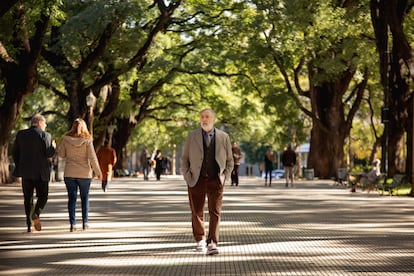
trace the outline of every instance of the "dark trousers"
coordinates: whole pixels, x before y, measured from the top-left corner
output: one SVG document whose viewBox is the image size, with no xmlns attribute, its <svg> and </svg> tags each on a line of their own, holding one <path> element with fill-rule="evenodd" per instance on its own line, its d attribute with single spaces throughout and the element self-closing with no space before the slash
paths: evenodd
<svg viewBox="0 0 414 276">
<path fill-rule="evenodd" d="M 272 169 L 266 169 L 265 172 L 265 183 L 267 183 L 268 175 L 269 177 L 269 182 L 271 185 L 272 179 Z"/>
<path fill-rule="evenodd" d="M 22 187 L 24 199 L 24 203 L 26 218 L 26 223 L 29 228 L 32 224 L 32 215 L 36 213 L 39 217 L 45 206 L 48 200 L 48 187 L 49 189 L 48 181 L 36 180 L 22 179 Z M 34 192 L 35 188 L 36 190 L 37 201 L 34 206 Z"/>
<path fill-rule="evenodd" d="M 231 181 L 232 183 L 230 184 L 235 184 L 237 187 L 239 183 L 239 169 L 240 165 L 235 164 L 231 175 Z"/>
<path fill-rule="evenodd" d="M 206 238 L 207 243 L 214 242 L 217 244 L 219 239 L 219 225 L 221 217 L 221 213 L 223 194 L 223 186 L 221 184 L 219 179 L 209 179 L 200 177 L 200 178 L 195 187 L 188 187 L 189 200 L 192 216 L 192 226 L 194 239 L 198 241 L 205 239 L 204 218 L 204 213 L 205 199 L 207 195 L 208 200 L 209 222 L 209 230 L 207 240 Z"/>
<path fill-rule="evenodd" d="M 160 180 L 162 171 L 161 169 L 155 169 L 156 179 L 159 180 Z"/>
</svg>

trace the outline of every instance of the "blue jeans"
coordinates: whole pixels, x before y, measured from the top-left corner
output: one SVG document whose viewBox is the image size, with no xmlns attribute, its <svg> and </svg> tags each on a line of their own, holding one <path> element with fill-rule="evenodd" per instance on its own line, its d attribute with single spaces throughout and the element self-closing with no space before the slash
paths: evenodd
<svg viewBox="0 0 414 276">
<path fill-rule="evenodd" d="M 64 180 L 68 194 L 68 202 L 69 220 L 71 225 L 76 225 L 76 215 L 75 217 L 76 207 L 77 196 L 78 186 L 80 192 L 82 211 L 82 222 L 87 224 L 88 220 L 89 197 L 89 193 L 91 182 L 91 178 L 76 178 L 64 177 Z"/>
<path fill-rule="evenodd" d="M 144 166 L 143 168 L 144 180 L 148 180 L 149 171 L 149 167 L 148 166 Z"/>
</svg>

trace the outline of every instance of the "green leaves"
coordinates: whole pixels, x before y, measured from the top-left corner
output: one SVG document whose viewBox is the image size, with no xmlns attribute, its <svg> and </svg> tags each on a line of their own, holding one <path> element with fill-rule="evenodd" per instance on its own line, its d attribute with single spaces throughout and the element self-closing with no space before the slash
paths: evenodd
<svg viewBox="0 0 414 276">
<path fill-rule="evenodd" d="M 372 34 L 368 9 L 363 11 L 365 0 L 351 9 L 337 6 L 337 1 L 262 0 L 254 1 L 239 1 L 227 0 L 219 1 L 195 0 L 183 1 L 161 31 L 152 29 L 161 19 L 157 1 L 126 1 L 88 0 L 84 1 L 58 1 L 48 10 L 52 14 L 53 28 L 48 31 L 49 37 L 44 46 L 46 50 L 61 54 L 56 59 L 61 63 L 53 68 L 42 61 L 39 71 L 41 78 L 47 79 L 55 92 L 67 93 L 66 89 L 73 88 L 80 94 L 72 95 L 72 106 L 77 108 L 83 104 L 82 90 L 93 86 L 97 93 L 103 84 L 110 85 L 115 77 L 121 84 L 120 101 L 115 116 L 119 118 L 130 118 L 138 122 L 139 134 L 147 138 L 146 132 L 155 127 L 164 133 L 172 133 L 168 143 L 181 141 L 183 130 L 198 126 L 198 112 L 201 108 L 210 107 L 216 110 L 219 119 L 217 123 L 229 131 L 233 139 L 241 142 L 254 141 L 258 146 L 270 144 L 276 149 L 281 148 L 291 140 L 294 130 L 298 143 L 303 142 L 309 133 L 309 127 L 299 108 L 310 109 L 308 89 L 312 86 L 339 79 L 344 72 L 352 71 L 363 72 L 364 68 L 373 64 L 375 48 L 369 38 Z M 30 13 L 33 23 L 38 17 L 43 1 L 34 1 Z M 65 102 L 59 109 L 72 112 Z M 360 74 L 356 74 L 353 83 L 358 82 Z M 69 64 L 73 68 L 58 71 Z M 0 37 L 11 36 L 6 30 Z M 173 126 L 179 121 L 181 131 Z M 151 31 L 157 32 L 154 38 Z M 167 1 L 166 6 L 174 2 Z"/>
</svg>

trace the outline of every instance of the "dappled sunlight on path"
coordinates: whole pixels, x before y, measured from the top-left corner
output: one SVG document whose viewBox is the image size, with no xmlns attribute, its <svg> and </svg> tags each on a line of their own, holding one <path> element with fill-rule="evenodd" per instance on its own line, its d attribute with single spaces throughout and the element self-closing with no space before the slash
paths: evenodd
<svg viewBox="0 0 414 276">
<path fill-rule="evenodd" d="M 414 275 L 414 214 L 412 210 L 413 198 L 381 196 L 375 193 L 350 193 L 349 189 L 333 185 L 333 181 L 298 181 L 294 188 L 285 189 L 283 180 L 274 181 L 271 187 L 264 187 L 263 179 L 242 177 L 239 187 L 226 186 L 225 190 L 219 246 L 220 254 L 212 257 L 196 252 L 191 232 L 191 225 L 186 186 L 180 176 L 164 176 L 161 181 L 145 181 L 135 178 L 118 178 L 110 183 L 107 193 L 102 192 L 98 181 L 93 182 L 90 195 L 89 229 L 69 233 L 66 190 L 63 182 L 51 183 L 49 201 L 41 218 L 43 227 L 41 232 L 26 233 L 21 187 L 17 184 L 0 186 L 0 232 L 0 275 L 157 275 L 361 275 Z M 80 199 L 76 216 L 80 219 Z"/>
</svg>

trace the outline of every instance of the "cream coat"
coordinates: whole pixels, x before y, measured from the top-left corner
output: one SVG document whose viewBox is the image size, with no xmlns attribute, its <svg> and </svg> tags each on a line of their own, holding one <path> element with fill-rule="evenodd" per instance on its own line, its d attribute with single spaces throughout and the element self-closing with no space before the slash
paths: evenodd
<svg viewBox="0 0 414 276">
<path fill-rule="evenodd" d="M 181 158 L 181 171 L 188 186 L 193 187 L 196 185 L 200 175 L 203 159 L 203 144 L 202 129 L 200 128 L 189 133 L 189 134 L 186 140 Z M 220 170 L 219 177 L 222 185 L 225 185 L 226 180 L 230 178 L 234 164 L 230 139 L 228 134 L 216 128 L 215 131 L 215 158 Z"/>
</svg>

